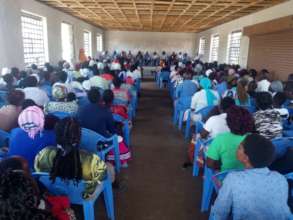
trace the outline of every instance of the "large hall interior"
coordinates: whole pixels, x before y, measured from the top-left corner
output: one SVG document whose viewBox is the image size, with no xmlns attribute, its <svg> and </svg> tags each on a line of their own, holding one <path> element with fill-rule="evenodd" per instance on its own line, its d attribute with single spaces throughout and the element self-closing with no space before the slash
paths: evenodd
<svg viewBox="0 0 293 220">
<path fill-rule="evenodd" d="M 0 0 L 0 220 L 216 220 L 293 220 L 293 0 Z"/>
</svg>

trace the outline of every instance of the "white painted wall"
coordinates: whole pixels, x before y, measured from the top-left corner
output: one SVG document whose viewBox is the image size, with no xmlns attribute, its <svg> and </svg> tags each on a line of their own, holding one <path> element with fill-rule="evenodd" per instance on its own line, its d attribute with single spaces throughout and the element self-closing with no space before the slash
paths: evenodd
<svg viewBox="0 0 293 220">
<path fill-rule="evenodd" d="M 184 33 L 162 32 L 145 32 L 123 31 L 105 31 L 105 50 L 111 51 L 111 52 L 115 50 L 119 52 L 123 50 L 127 51 L 130 50 L 133 52 L 142 51 L 148 51 L 152 53 L 155 51 L 159 52 L 166 51 L 167 53 L 178 52 L 179 51 L 194 55 L 196 51 L 195 44 L 195 33 Z"/>
<path fill-rule="evenodd" d="M 199 41 L 200 37 L 204 37 L 208 40 L 205 49 L 205 54 L 203 60 L 208 62 L 209 60 L 210 45 L 211 39 L 211 35 L 216 34 L 220 35 L 219 55 L 218 62 L 221 63 L 226 63 L 227 59 L 228 35 L 233 31 L 239 30 L 243 30 L 244 27 L 271 20 L 289 15 L 293 15 L 293 0 L 283 3 L 261 11 L 243 17 L 221 25 L 215 27 L 199 33 L 196 36 L 196 51 L 198 51 Z M 240 56 L 240 65 L 246 68 L 248 55 L 249 45 L 249 37 L 243 36 L 241 41 Z"/>
<path fill-rule="evenodd" d="M 23 50 L 21 32 L 21 9 L 44 17 L 46 17 L 47 23 L 48 47 L 49 61 L 55 65 L 62 57 L 61 34 L 61 22 L 66 22 L 73 25 L 74 45 L 75 54 L 76 60 L 78 57 L 79 49 L 83 47 L 83 30 L 89 30 L 92 34 L 92 47 L 93 55 L 95 55 L 96 47 L 96 33 L 103 34 L 103 30 L 76 18 L 40 3 L 33 0 L 0 0 L 0 68 L 16 66 L 20 68 L 24 68 Z"/>
</svg>

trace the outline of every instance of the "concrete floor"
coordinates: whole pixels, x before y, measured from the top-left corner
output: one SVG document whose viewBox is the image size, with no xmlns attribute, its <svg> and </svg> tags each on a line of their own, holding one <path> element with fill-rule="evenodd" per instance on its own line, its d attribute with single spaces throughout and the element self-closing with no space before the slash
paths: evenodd
<svg viewBox="0 0 293 220">
<path fill-rule="evenodd" d="M 125 189 L 121 191 L 114 191 L 114 195 L 116 220 L 202 220 L 208 219 L 207 214 L 200 213 L 200 206 L 202 186 L 201 185 L 202 181 L 201 177 L 192 177 L 191 170 L 183 170 L 181 166 L 185 159 L 187 145 L 184 141 L 183 135 L 172 125 L 172 103 L 168 95 L 168 91 L 164 89 L 158 89 L 153 81 L 148 80 L 142 83 L 142 92 L 131 138 L 131 147 L 133 159 L 129 164 L 129 168 L 123 169 L 120 178 L 125 185 Z M 105 219 L 105 210 L 101 201 L 99 201 L 96 215 L 100 220 Z"/>
</svg>

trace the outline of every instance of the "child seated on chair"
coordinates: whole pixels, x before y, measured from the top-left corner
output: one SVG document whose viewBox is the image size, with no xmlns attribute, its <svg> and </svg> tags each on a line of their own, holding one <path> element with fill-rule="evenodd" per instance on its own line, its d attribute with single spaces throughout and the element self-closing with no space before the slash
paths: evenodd
<svg viewBox="0 0 293 220">
<path fill-rule="evenodd" d="M 275 171 L 271 171 L 267 168 L 272 162 L 274 158 L 274 147 L 271 141 L 258 134 L 249 134 L 239 146 L 237 152 L 237 159 L 243 164 L 245 168 L 243 171 L 230 172 L 224 180 L 221 188 L 220 188 L 218 196 L 211 211 L 212 218 L 219 220 L 228 219 L 230 215 L 234 219 L 256 220 L 254 219 L 263 220 L 272 219 L 276 220 L 289 219 L 290 211 L 287 203 L 288 197 L 288 184 L 284 176 Z"/>
</svg>

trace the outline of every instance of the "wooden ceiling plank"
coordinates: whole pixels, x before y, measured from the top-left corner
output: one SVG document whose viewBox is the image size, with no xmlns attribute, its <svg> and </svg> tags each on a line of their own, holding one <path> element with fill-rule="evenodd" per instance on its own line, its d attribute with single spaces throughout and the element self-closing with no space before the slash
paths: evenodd
<svg viewBox="0 0 293 220">
<path fill-rule="evenodd" d="M 235 11 L 231 11 L 231 12 L 224 15 L 217 19 L 211 21 L 205 24 L 205 25 L 209 25 L 211 23 L 215 23 L 213 22 L 219 21 L 226 18 L 227 17 L 242 10 L 255 5 L 259 3 L 265 1 L 263 0 L 257 0 L 257 1 L 249 3 L 248 5 L 245 5 L 241 7 Z M 202 26 L 199 27 L 202 28 Z"/>
<path fill-rule="evenodd" d="M 176 0 L 172 0 L 172 1 L 168 8 L 164 18 L 163 18 L 159 28 L 161 31 L 162 29 L 169 14 L 169 13 L 173 6 Z"/>
<path fill-rule="evenodd" d="M 208 19 L 214 15 L 230 7 L 240 1 L 238 0 L 232 0 L 232 2 L 228 3 L 228 4 L 219 10 L 216 10 L 212 13 L 206 16 L 195 24 L 192 25 L 196 26 L 199 24 L 197 23 L 202 23 L 204 21 Z M 182 24 L 178 29 L 180 29 L 184 26 L 188 24 L 188 23 L 193 20 L 192 19 L 196 17 L 196 14 L 195 16 L 194 16 Z M 209 7 L 197 14 L 198 15 L 203 12 L 207 9 L 211 7 L 213 5 L 217 3 L 219 1 L 214 1 L 213 4 L 209 5 Z"/>
<path fill-rule="evenodd" d="M 199 0 L 35 0 L 43 3 L 97 26 L 107 29 L 132 30 L 141 31 L 163 31 L 186 32 L 198 32 L 212 27 L 252 13 L 289 0 Z"/>
</svg>

